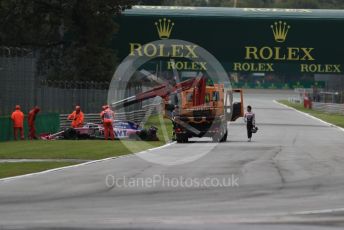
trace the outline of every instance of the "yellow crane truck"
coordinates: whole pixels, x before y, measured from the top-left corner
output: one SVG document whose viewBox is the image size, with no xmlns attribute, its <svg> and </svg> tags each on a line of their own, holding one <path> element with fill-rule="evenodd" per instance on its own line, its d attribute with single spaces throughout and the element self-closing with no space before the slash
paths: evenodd
<svg viewBox="0 0 344 230">
<path fill-rule="evenodd" d="M 135 103 L 159 96 L 163 99 L 164 108 L 163 112 L 164 116 L 172 120 L 174 136 L 175 140 L 179 143 L 184 143 L 188 142 L 189 138 L 196 137 L 211 137 L 214 142 L 223 142 L 227 140 L 228 130 L 227 122 L 234 121 L 238 118 L 243 116 L 244 111 L 243 106 L 243 93 L 241 89 L 236 89 L 226 88 L 224 84 L 213 84 L 207 85 L 205 77 L 197 77 L 178 83 L 172 87 L 167 84 L 163 84 L 147 91 L 111 104 L 114 109 L 131 105 Z M 240 102 L 233 102 L 233 93 L 239 93 L 240 97 Z"/>
</svg>

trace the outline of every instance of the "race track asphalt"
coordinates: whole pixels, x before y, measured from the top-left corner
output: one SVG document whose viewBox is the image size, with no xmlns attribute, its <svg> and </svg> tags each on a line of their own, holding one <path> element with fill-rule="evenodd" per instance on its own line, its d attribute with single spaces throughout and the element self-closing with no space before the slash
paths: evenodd
<svg viewBox="0 0 344 230">
<path fill-rule="evenodd" d="M 252 91 L 245 94 L 246 103 L 253 106 L 259 129 L 252 142 L 247 142 L 244 124 L 242 120 L 229 124 L 230 132 L 226 143 L 217 144 L 204 139 L 188 144 L 172 144 L 163 148 L 144 153 L 139 156 L 133 155 L 21 178 L 0 181 L 0 229 L 278 229 L 282 230 L 299 229 L 344 229 L 344 132 L 273 102 L 274 99 L 287 98 L 291 92 L 264 92 Z"/>
</svg>

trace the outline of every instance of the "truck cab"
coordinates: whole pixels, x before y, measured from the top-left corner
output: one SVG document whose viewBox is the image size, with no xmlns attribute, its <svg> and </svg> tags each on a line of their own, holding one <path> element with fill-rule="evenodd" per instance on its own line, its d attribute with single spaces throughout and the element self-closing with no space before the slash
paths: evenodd
<svg viewBox="0 0 344 230">
<path fill-rule="evenodd" d="M 227 121 L 234 121 L 238 118 L 243 116 L 243 93 L 241 89 L 234 89 L 226 88 L 224 84 L 216 84 L 206 85 L 205 80 L 201 81 L 195 86 L 180 92 L 178 99 L 174 101 L 175 105 L 168 104 L 171 100 L 165 100 L 165 109 L 169 108 L 174 111 L 165 111 L 165 115 L 173 121 L 175 138 L 180 143 L 188 142 L 188 139 L 192 137 L 211 137 L 214 142 L 225 142 L 228 134 Z M 240 101 L 236 102 L 233 102 L 233 93 L 240 93 Z"/>
</svg>

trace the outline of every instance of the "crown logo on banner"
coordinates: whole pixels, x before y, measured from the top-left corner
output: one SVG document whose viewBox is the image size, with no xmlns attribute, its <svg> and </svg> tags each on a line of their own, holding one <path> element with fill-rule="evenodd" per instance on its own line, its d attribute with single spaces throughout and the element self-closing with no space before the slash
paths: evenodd
<svg viewBox="0 0 344 230">
<path fill-rule="evenodd" d="M 160 19 L 156 22 L 155 23 L 159 37 L 161 38 L 159 39 L 168 39 L 170 37 L 174 24 L 170 19 L 162 18 L 164 19 Z"/>
<path fill-rule="evenodd" d="M 288 32 L 291 27 L 285 22 L 280 21 L 276 22 L 272 25 L 271 26 L 273 32 L 274 38 L 276 42 L 280 42 L 281 43 L 285 41 L 287 37 Z"/>
</svg>

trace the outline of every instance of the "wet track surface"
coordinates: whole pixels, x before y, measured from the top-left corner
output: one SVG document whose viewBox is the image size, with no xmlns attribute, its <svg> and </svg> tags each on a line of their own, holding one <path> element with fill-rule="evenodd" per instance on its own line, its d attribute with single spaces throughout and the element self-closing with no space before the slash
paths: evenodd
<svg viewBox="0 0 344 230">
<path fill-rule="evenodd" d="M 0 182 L 0 229 L 183 229 L 334 229 L 344 229 L 344 132 L 336 128 L 305 116 L 295 111 L 274 103 L 273 99 L 289 97 L 284 93 L 262 93 L 252 92 L 245 95 L 246 104 L 251 104 L 255 113 L 259 130 L 250 144 L 246 140 L 245 128 L 242 121 L 231 124 L 227 143 L 215 144 L 206 139 L 189 144 L 173 144 L 166 147 L 146 153 L 141 157 L 133 155 L 53 172 Z M 162 176 L 170 183 L 176 177 L 180 186 L 166 185 L 161 183 L 149 186 L 116 186 L 110 187 L 105 184 L 109 178 L 122 178 L 142 180 Z M 230 186 L 194 186 L 181 186 L 182 182 L 186 182 L 190 177 L 204 182 L 208 178 L 216 178 L 221 182 L 230 179 L 235 183 Z M 151 159 L 162 160 L 171 164 L 162 165 L 143 160 L 147 156 Z M 189 163 L 182 164 L 181 158 L 185 159 L 185 155 L 190 156 Z"/>
</svg>

